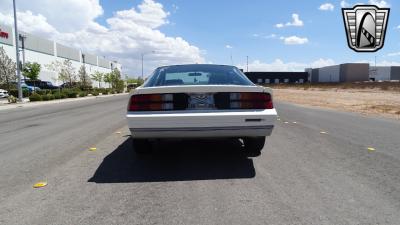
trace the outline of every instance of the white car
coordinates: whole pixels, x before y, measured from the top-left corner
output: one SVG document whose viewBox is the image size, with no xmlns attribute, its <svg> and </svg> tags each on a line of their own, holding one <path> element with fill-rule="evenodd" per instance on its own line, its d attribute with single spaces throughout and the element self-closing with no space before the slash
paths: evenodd
<svg viewBox="0 0 400 225">
<path fill-rule="evenodd" d="M 150 150 L 150 141 L 158 139 L 181 138 L 241 138 L 248 153 L 259 155 L 264 146 L 266 136 L 271 134 L 278 114 L 273 106 L 271 89 L 255 85 L 235 66 L 199 64 L 190 65 L 176 65 L 157 68 L 144 84 L 136 89 L 131 93 L 126 116 L 133 140 L 133 147 L 137 153 L 144 153 Z"/>
<path fill-rule="evenodd" d="M 0 89 L 0 98 L 5 98 L 9 97 L 8 91 L 4 90 L 5 89 Z"/>
</svg>

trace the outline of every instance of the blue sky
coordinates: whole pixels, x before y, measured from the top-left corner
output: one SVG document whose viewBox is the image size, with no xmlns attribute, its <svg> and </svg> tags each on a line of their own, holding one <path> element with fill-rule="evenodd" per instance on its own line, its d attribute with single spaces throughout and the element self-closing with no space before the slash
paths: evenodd
<svg viewBox="0 0 400 225">
<path fill-rule="evenodd" d="M 31 0 L 18 0 L 18 21 L 20 29 L 64 44 L 119 61 L 123 66 L 124 73 L 137 77 L 141 72 L 141 55 L 145 53 L 145 76 L 158 66 L 171 64 L 200 63 L 233 64 L 245 69 L 247 55 L 249 58 L 249 71 L 300 71 L 307 67 L 317 67 L 346 62 L 373 62 L 376 55 L 379 65 L 400 65 L 400 16 L 400 2 L 392 0 L 309 0 L 305 1 L 285 0 L 276 1 L 256 0 L 249 1 L 215 0 L 117 0 L 59 0 L 55 1 L 43 0 L 36 0 L 34 5 Z M 384 49 L 376 53 L 357 53 L 348 48 L 341 10 L 342 6 L 350 7 L 358 2 L 378 4 L 380 6 L 387 6 L 391 9 Z M 12 6 L 10 0 L 0 0 L 0 22 L 13 25 Z"/>
<path fill-rule="evenodd" d="M 388 54 L 400 51 L 400 30 L 395 28 L 400 24 L 400 11 L 399 4 L 393 1 L 385 1 L 392 9 L 384 48 L 377 53 L 356 53 L 351 50 L 347 46 L 341 10 L 341 1 L 322 1 L 318 0 L 296 1 L 292 0 L 270 1 L 261 0 L 245 1 L 231 1 L 227 0 L 215 1 L 160 0 L 159 1 L 170 14 L 168 18 L 169 23 L 159 28 L 164 33 L 170 36 L 179 36 L 204 51 L 204 56 L 207 62 L 227 64 L 231 63 L 230 55 L 232 54 L 234 64 L 244 64 L 248 55 L 251 61 L 256 60 L 263 62 L 271 62 L 277 59 L 287 62 L 309 63 L 319 59 L 331 59 L 336 63 L 359 61 L 373 61 L 376 55 L 379 61 L 399 61 L 399 56 L 387 56 Z M 108 1 L 104 0 L 100 2 L 104 6 L 105 12 L 103 17 L 98 19 L 100 23 L 105 23 L 101 19 L 111 16 L 112 12 L 140 4 L 140 1 Z M 286 45 L 279 37 L 289 37 L 294 36 L 308 39 L 308 43 L 296 45 Z M 304 26 L 294 26 L 277 28 L 276 24 L 290 22 L 294 13 L 299 15 L 299 19 L 303 22 Z M 333 11 L 327 10 L 323 11 L 318 8 L 325 3 L 331 3 L 334 7 Z M 348 5 L 354 5 L 354 1 L 348 1 Z M 233 48 L 225 48 L 228 44 Z"/>
</svg>

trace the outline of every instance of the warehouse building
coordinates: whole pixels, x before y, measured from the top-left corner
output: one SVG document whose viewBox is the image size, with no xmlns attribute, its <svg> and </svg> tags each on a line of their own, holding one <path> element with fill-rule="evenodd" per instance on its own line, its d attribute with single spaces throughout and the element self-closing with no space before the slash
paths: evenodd
<svg viewBox="0 0 400 225">
<path fill-rule="evenodd" d="M 46 65 L 47 65 L 55 61 L 63 61 L 67 59 L 71 61 L 73 66 L 77 72 L 82 65 L 84 64 L 89 75 L 96 71 L 106 73 L 110 72 L 115 68 L 121 70 L 121 65 L 116 62 L 108 60 L 103 57 L 98 56 L 57 43 L 19 30 L 20 38 L 19 45 L 22 50 L 20 57 L 22 62 L 38 62 L 41 66 L 41 71 L 39 77 L 39 79 L 52 82 L 55 84 L 60 85 L 61 81 L 57 80 L 57 75 L 55 72 L 47 70 Z M 15 33 L 13 28 L 11 27 L 0 24 L 0 47 L 2 47 L 10 58 L 15 61 L 16 56 L 15 49 Z M 93 82 L 93 86 L 98 86 L 98 82 Z M 106 86 L 103 82 L 101 86 L 105 87 Z"/>
<path fill-rule="evenodd" d="M 400 80 L 400 66 L 372 66 L 374 67 L 370 67 L 370 80 L 375 81 L 381 81 Z"/>
<path fill-rule="evenodd" d="M 363 63 L 345 63 L 347 64 L 342 64 L 330 66 L 319 68 L 310 68 L 304 69 L 308 75 L 309 79 L 312 83 L 316 83 L 343 82 L 369 81 L 370 77 L 369 64 Z"/>
<path fill-rule="evenodd" d="M 287 83 L 303 83 L 308 82 L 308 73 L 306 72 L 245 72 L 245 74 L 253 83 L 258 84 L 268 84 Z"/>
</svg>

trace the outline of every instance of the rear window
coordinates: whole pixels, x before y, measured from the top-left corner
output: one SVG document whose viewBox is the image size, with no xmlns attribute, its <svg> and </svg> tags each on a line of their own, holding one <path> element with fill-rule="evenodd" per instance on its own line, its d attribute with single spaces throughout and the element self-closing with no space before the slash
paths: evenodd
<svg viewBox="0 0 400 225">
<path fill-rule="evenodd" d="M 233 66 L 209 65 L 202 65 L 196 64 L 194 65 L 185 65 L 173 66 L 161 67 L 155 70 L 148 80 L 145 82 L 144 87 L 164 86 L 183 85 L 254 85 L 239 69 Z"/>
</svg>

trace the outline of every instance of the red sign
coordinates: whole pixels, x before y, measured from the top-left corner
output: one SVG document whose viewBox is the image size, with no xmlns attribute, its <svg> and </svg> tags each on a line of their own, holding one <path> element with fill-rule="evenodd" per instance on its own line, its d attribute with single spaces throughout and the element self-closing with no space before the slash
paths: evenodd
<svg viewBox="0 0 400 225">
<path fill-rule="evenodd" d="M 8 39 L 9 35 L 7 32 L 5 32 L 1 31 L 1 28 L 0 31 L 0 38 L 3 38 Z"/>
</svg>

